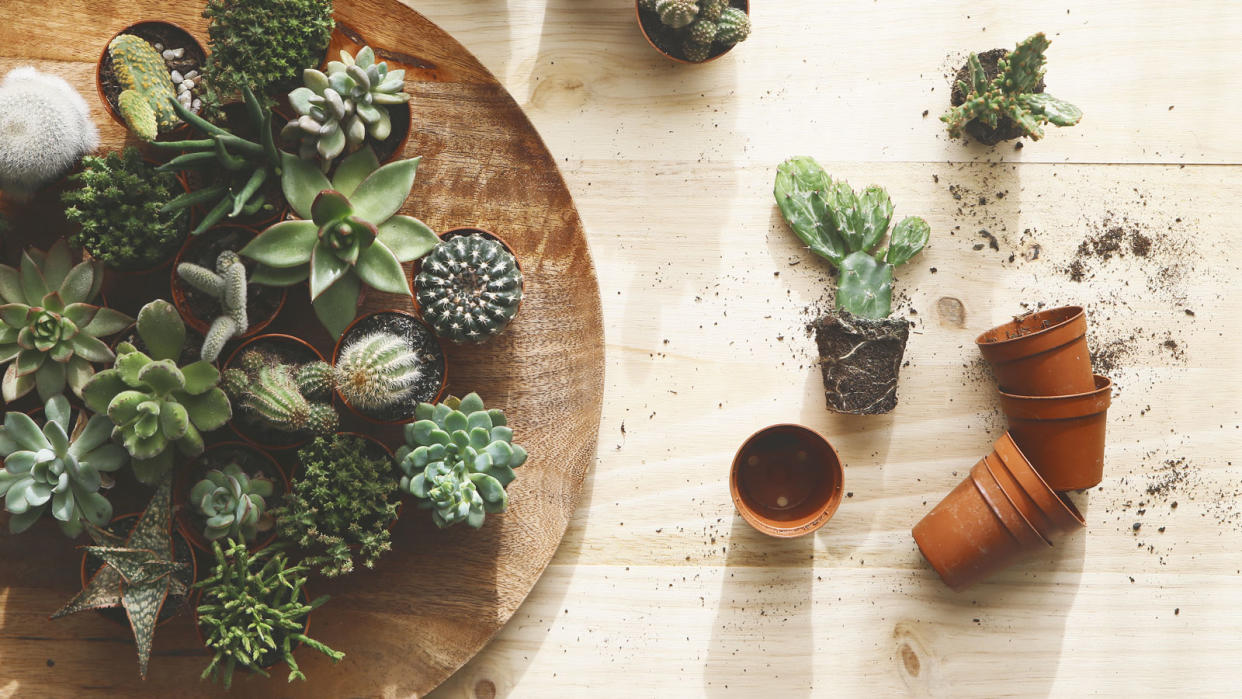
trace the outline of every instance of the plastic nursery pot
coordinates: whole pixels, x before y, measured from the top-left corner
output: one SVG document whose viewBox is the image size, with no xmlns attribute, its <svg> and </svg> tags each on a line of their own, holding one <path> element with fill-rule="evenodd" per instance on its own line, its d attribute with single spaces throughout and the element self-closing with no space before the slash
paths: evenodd
<svg viewBox="0 0 1242 699">
<path fill-rule="evenodd" d="M 293 335 L 269 333 L 255 336 L 243 342 L 231 353 L 223 366 L 222 372 L 237 367 L 243 353 L 250 349 L 262 349 L 277 356 L 281 361 L 298 364 L 324 360 L 322 354 L 309 343 Z M 306 444 L 314 435 L 283 432 L 248 421 L 245 414 L 235 408 L 229 425 L 242 440 L 263 450 L 276 451 L 292 449 Z"/>
<path fill-rule="evenodd" d="M 176 507 L 176 525 L 182 535 L 195 547 L 206 552 L 212 552 L 212 542 L 204 536 L 205 519 L 194 510 L 192 503 L 188 502 L 189 493 L 196 483 L 203 478 L 208 470 L 225 466 L 236 460 L 246 473 L 251 476 L 262 474 L 273 480 L 276 489 L 272 497 L 265 499 L 268 509 L 276 506 L 278 499 L 290 490 L 288 478 L 278 463 L 271 455 L 244 442 L 234 441 L 214 444 L 185 467 L 178 468 L 173 486 L 173 502 Z M 277 532 L 274 526 L 269 532 L 261 533 L 259 538 L 248 543 L 248 548 L 253 552 L 267 547 L 276 539 Z"/>
<path fill-rule="evenodd" d="M 1111 396 L 1111 380 L 1097 374 L 1094 378 L 1095 389 L 1089 392 L 1063 396 L 1022 396 L 1001 392 L 1001 405 L 1008 421 L 1009 433 L 1018 447 L 1052 489 L 1057 491 L 1076 490 L 1094 487 L 1102 481 L 1105 444 L 1106 418 Z"/>
<path fill-rule="evenodd" d="M 193 617 L 194 625 L 199 642 L 207 654 L 213 654 L 213 650 L 207 647 L 206 638 L 201 627 L 200 618 L 198 611 L 203 593 L 202 590 L 197 590 L 194 596 L 193 607 Z M 269 654 L 273 659 L 260 665 L 262 669 L 267 670 L 279 663 L 284 658 L 278 653 Z M 306 614 L 301 627 L 301 635 L 309 636 L 310 620 L 315 610 L 311 610 Z M 311 598 L 305 584 L 301 590 L 304 604 L 310 605 Z M 291 652 L 296 652 L 302 645 L 302 641 L 294 641 L 291 645 Z"/>
<path fill-rule="evenodd" d="M 401 104 L 385 106 L 392 122 L 392 127 L 389 137 L 380 142 L 372 143 L 368 141 L 381 165 L 404 156 L 412 130 L 412 110 L 411 99 Z M 331 36 L 320 70 L 326 72 L 328 61 L 338 61 L 341 50 L 347 50 L 351 55 L 355 55 L 364 47 L 370 45 L 361 34 L 351 26 L 338 20 Z M 377 60 L 388 63 L 390 70 L 406 68 L 399 58 L 382 48 L 371 45 Z"/>
<path fill-rule="evenodd" d="M 258 234 L 253 228 L 234 225 L 220 225 L 197 236 L 189 236 L 181 247 L 173 261 L 170 276 L 171 295 L 174 304 L 188 326 L 203 334 L 207 333 L 211 322 L 198 315 L 204 304 L 218 311 L 218 303 L 187 284 L 177 275 L 177 269 L 182 262 L 191 262 L 215 271 L 215 258 L 225 250 L 237 251 Z M 270 287 L 248 284 L 247 310 L 250 324 L 244 332 L 232 340 L 249 338 L 263 331 L 279 314 L 285 303 L 289 289 L 285 287 Z M 249 270 L 254 265 L 243 258 Z"/>
<path fill-rule="evenodd" d="M 423 357 L 430 355 L 431 360 L 423 363 L 423 372 L 411 391 L 398 403 L 380 410 L 367 412 L 353 405 L 338 388 L 334 393 L 353 413 L 374 424 L 403 424 L 415 421 L 414 410 L 419 402 L 438 403 L 445 395 L 447 383 L 447 362 L 439 339 L 427 324 L 414 314 L 396 309 L 387 309 L 358 317 L 348 326 L 336 343 L 333 354 L 333 366 L 339 366 L 341 353 L 358 338 L 377 331 L 393 333 L 410 341 L 415 352 Z"/>
<path fill-rule="evenodd" d="M 736 44 L 727 48 L 703 61 L 696 62 L 688 60 L 672 53 L 661 45 L 662 41 L 653 38 L 653 34 L 658 34 L 658 27 L 653 27 L 652 31 L 648 32 L 648 26 L 644 21 L 645 17 L 649 23 L 653 21 L 659 26 L 659 18 L 653 13 L 644 11 L 641 6 L 641 0 L 635 0 L 635 14 L 638 26 L 644 38 L 652 48 L 666 58 L 677 63 L 693 65 L 700 65 L 714 61 L 731 51 Z M 749 15 L 749 0 L 742 0 L 738 2 L 734 0 L 728 4 L 740 8 Z"/>
<path fill-rule="evenodd" d="M 451 229 L 439 234 L 441 240 L 446 241 L 454 237 L 476 235 L 496 241 L 508 252 L 513 256 L 518 272 L 522 274 L 522 283 L 523 297 L 519 302 L 518 306 L 509 322 L 511 326 L 520 313 L 525 294 L 525 274 L 522 268 L 521 260 L 510 244 L 503 238 L 485 229 L 473 227 L 459 227 Z M 415 282 L 413 301 L 416 314 L 422 317 L 422 308 L 418 301 L 417 284 L 418 275 L 421 269 L 421 259 L 415 261 L 413 269 L 413 278 Z"/>
<path fill-rule="evenodd" d="M 174 39 L 185 48 L 185 57 L 176 60 L 180 63 L 169 64 L 170 69 L 175 67 L 184 74 L 190 70 L 199 70 L 200 74 L 206 59 L 206 52 L 200 42 L 189 32 L 177 24 L 161 20 L 150 20 L 132 24 L 112 35 L 102 48 L 96 67 L 96 83 L 97 93 L 109 116 L 123 128 L 128 129 L 128 125 L 119 113 L 116 101 L 120 93 L 119 84 L 114 95 L 104 84 L 115 80 L 108 48 L 114 38 L 125 33 L 133 34 L 152 43 L 164 43 L 168 48 L 167 40 Z M 159 135 L 159 140 L 176 140 L 189 132 L 189 125 L 183 122 L 170 131 Z"/>
<path fill-rule="evenodd" d="M 1085 337 L 1086 325 L 1085 313 L 1081 307 L 1066 306 L 1017 317 L 980 335 L 975 341 L 982 354 L 991 366 L 1002 391 L 1021 396 L 1061 396 L 1088 392 L 1094 389 L 1090 358 Z"/>
<path fill-rule="evenodd" d="M 186 557 L 192 573 L 186 588 L 191 588 L 197 578 L 197 564 L 194 548 L 189 541 L 176 526 L 171 526 L 171 534 L 173 543 L 174 559 Z M 103 561 L 92 556 L 89 551 L 83 551 L 80 567 L 80 578 L 84 590 L 103 565 Z M 127 613 L 122 607 L 95 610 L 102 616 L 115 623 L 129 627 Z M 127 535 L 133 528 L 133 524 L 118 528 L 117 524 L 137 519 L 142 513 L 135 512 L 114 517 L 107 528 L 114 533 L 123 532 Z M 170 605 L 171 595 L 165 602 L 157 622 L 157 627 L 162 626 L 178 614 L 184 605 Z M 188 590 L 185 601 L 189 601 L 191 595 Z"/>
<path fill-rule="evenodd" d="M 1038 531 L 1032 521 L 1020 509 L 1013 498 L 1007 494 L 987 465 L 987 457 L 976 462 L 970 473 L 985 500 L 1002 521 L 1006 527 L 1022 545 L 1025 550 L 1051 546 L 1051 542 Z"/>
<path fill-rule="evenodd" d="M 793 424 L 778 424 L 761 429 L 749 437 L 737 451 L 732 464 L 729 481 L 731 495 L 736 508 L 745 521 L 760 532 L 774 537 L 791 538 L 811 533 L 824 525 L 833 515 L 841 502 L 843 490 L 843 470 L 839 454 L 822 435 L 804 426 Z"/>
<path fill-rule="evenodd" d="M 1050 541 L 1056 537 L 1085 527 L 1085 520 L 1072 501 L 1062 494 L 1055 491 L 1046 483 L 1007 432 L 993 444 L 993 454 L 998 458 L 991 462 L 992 468 L 1001 467 L 1016 481 L 1024 493 L 1033 500 L 1047 522 L 1046 528 L 1039 529 Z M 1003 483 L 1010 481 L 998 475 L 998 479 Z M 1038 516 L 1029 517 L 1034 523 L 1039 521 Z"/>
</svg>

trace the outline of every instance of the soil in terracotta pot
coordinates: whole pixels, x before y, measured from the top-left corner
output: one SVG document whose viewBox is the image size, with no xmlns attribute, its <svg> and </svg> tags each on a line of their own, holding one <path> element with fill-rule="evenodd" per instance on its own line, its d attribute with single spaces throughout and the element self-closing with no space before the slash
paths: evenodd
<svg viewBox="0 0 1242 699">
<path fill-rule="evenodd" d="M 225 250 L 238 251 L 252 238 L 249 231 L 234 227 L 222 226 L 204 233 L 192 240 L 182 261 L 193 263 L 214 271 L 218 255 Z M 273 315 L 280 306 L 283 289 L 250 283 L 247 288 L 247 314 L 252 327 Z M 187 284 L 178 277 L 173 283 L 177 285 L 184 296 L 188 312 L 208 326 L 221 311 L 218 300 Z M 243 257 L 242 262 L 246 269 L 248 278 L 253 274 L 256 263 L 248 258 Z"/>
<path fill-rule="evenodd" d="M 423 371 L 411 390 L 406 393 L 401 400 L 381 410 L 366 414 L 373 419 L 383 421 L 396 421 L 410 418 L 419 402 L 429 402 L 434 400 L 439 392 L 445 370 L 445 358 L 434 333 L 413 317 L 396 313 L 378 313 L 361 319 L 348 331 L 341 345 L 343 351 L 353 340 L 374 332 L 386 332 L 394 334 L 407 340 L 413 350 L 423 362 Z"/>
<path fill-rule="evenodd" d="M 405 104 L 389 105 L 387 107 L 392 124 L 391 132 L 387 138 L 380 142 L 371 144 L 379 162 L 383 162 L 401 155 L 397 152 L 410 132 L 411 122 L 411 104 L 407 101 Z"/>
<path fill-rule="evenodd" d="M 648 10 L 639 6 L 639 19 L 645 31 L 653 44 L 660 50 L 680 60 L 688 60 L 683 52 L 684 30 L 675 30 L 662 23 L 657 13 Z M 717 43 L 712 45 L 712 50 L 707 60 L 710 60 L 728 51 L 731 47 L 727 47 Z M 748 0 L 730 0 L 730 5 L 748 12 Z"/>
<path fill-rule="evenodd" d="M 187 590 L 194 584 L 191 548 L 189 542 L 174 528 L 172 536 L 174 557 L 176 562 L 184 564 L 186 568 L 177 575 L 177 579 L 187 586 Z M 161 610 L 157 623 L 161 623 L 181 612 L 191 597 L 187 594 L 185 598 L 178 599 L 170 595 Z M 127 536 L 137 522 L 137 516 L 114 520 L 104 528 L 115 535 Z M 100 614 L 122 625 L 129 626 L 128 613 L 121 607 L 96 610 Z M 87 552 L 85 563 L 87 581 L 103 566 L 103 560 Z"/>
<path fill-rule="evenodd" d="M 881 414 L 890 412 L 897 404 L 897 382 L 911 323 L 903 318 L 867 319 L 842 311 L 837 314 L 829 313 L 813 323 L 825 391 L 827 406 L 834 411 L 852 414 Z"/>
<path fill-rule="evenodd" d="M 160 22 L 143 22 L 128 29 L 124 32 L 139 37 L 154 45 L 158 43 L 166 49 L 185 48 L 184 57 L 173 59 L 164 59 L 169 71 L 175 70 L 184 76 L 191 71 L 201 71 L 206 56 L 200 46 L 185 32 L 174 26 Z M 104 96 L 115 113 L 119 114 L 118 100 L 121 88 L 108 53 L 105 49 L 100 64 L 99 79 Z M 197 94 L 196 87 L 191 94 Z"/>
<path fill-rule="evenodd" d="M 305 441 L 308 436 L 305 432 L 290 432 L 277 429 L 258 418 L 250 410 L 234 410 L 234 421 L 248 438 L 258 443 L 276 446 L 286 446 Z M 320 360 L 311 349 L 301 344 L 277 339 L 258 341 L 246 346 L 244 351 L 257 350 L 284 364 L 300 365 Z M 229 368 L 237 368 L 234 364 Z"/>
<path fill-rule="evenodd" d="M 973 120 L 966 125 L 965 130 L 975 140 L 986 145 L 995 145 L 1002 141 L 1015 139 L 1024 136 L 1023 130 L 1008 117 L 1000 117 L 996 128 L 991 128 L 977 119 Z M 998 61 L 1009 53 L 1007 49 L 996 48 L 977 55 L 988 79 L 992 80 L 998 73 Z M 969 83 L 969 62 L 960 67 L 954 79 L 950 105 L 955 107 L 965 103 L 966 95 L 959 87 L 959 82 Z M 1034 91 L 1041 94 L 1045 88 L 1045 83 L 1042 77 Z"/>
<path fill-rule="evenodd" d="M 267 511 L 278 506 L 284 493 L 284 484 L 271 461 L 256 452 L 255 448 L 236 445 L 223 445 L 209 448 L 195 464 L 194 471 L 188 474 L 185 483 L 187 501 L 185 505 L 185 524 L 200 534 L 206 530 L 206 519 L 188 499 L 190 490 L 212 469 L 221 470 L 234 463 L 240 466 L 245 473 L 252 478 L 262 476 L 272 481 L 274 485 L 273 495 L 265 499 Z M 271 529 L 266 532 L 260 532 L 255 540 L 246 543 L 252 545 L 256 542 L 263 542 L 271 533 Z"/>
</svg>

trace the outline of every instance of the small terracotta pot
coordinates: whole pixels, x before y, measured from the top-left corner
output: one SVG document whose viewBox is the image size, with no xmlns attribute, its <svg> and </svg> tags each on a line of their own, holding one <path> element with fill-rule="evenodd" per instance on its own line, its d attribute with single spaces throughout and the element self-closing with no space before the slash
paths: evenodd
<svg viewBox="0 0 1242 699">
<path fill-rule="evenodd" d="M 976 463 L 971 472 L 971 477 L 975 482 L 984 498 L 995 513 L 999 516 L 1006 527 L 1022 545 L 1026 549 L 1035 549 L 1051 546 L 1051 542 L 1042 535 L 1018 507 L 1013 499 L 1009 497 L 987 466 L 987 456 Z"/>
<path fill-rule="evenodd" d="M 274 333 L 253 336 L 242 343 L 231 353 L 223 366 L 222 371 L 234 367 L 244 351 L 253 345 L 273 342 L 286 343 L 304 348 L 313 354 L 313 360 L 325 361 L 323 356 L 314 346 L 302 339 L 291 335 Z M 298 448 L 309 442 L 313 435 L 292 438 L 289 442 L 273 443 L 264 442 L 261 436 L 250 432 L 238 418 L 239 412 L 235 410 L 229 425 L 240 438 L 251 445 L 267 451 L 278 451 Z"/>
<path fill-rule="evenodd" d="M 736 45 L 732 46 L 717 54 L 701 62 L 693 62 L 673 55 L 658 46 L 649 34 L 643 22 L 643 14 L 640 0 L 636 0 L 635 5 L 635 17 L 640 30 L 644 38 L 656 51 L 666 58 L 677 63 L 693 65 L 699 65 L 712 62 L 723 56 L 733 49 Z M 743 5 L 742 9 L 749 15 L 750 13 L 749 0 L 747 0 Z"/>
<path fill-rule="evenodd" d="M 194 521 L 193 504 L 188 502 L 189 492 L 197 481 L 204 477 L 207 470 L 204 463 L 209 454 L 226 449 L 249 451 L 265 462 L 264 472 L 276 485 L 277 491 L 267 501 L 268 509 L 276 506 L 278 498 L 290 491 L 289 481 L 280 465 L 271 455 L 244 442 L 230 441 L 215 444 L 207 448 L 204 453 L 195 458 L 187 467 L 177 468 L 173 486 L 173 501 L 176 506 L 176 524 L 181 534 L 195 547 L 206 552 L 212 552 L 212 542 L 204 536 L 200 523 Z M 268 547 L 276 539 L 277 532 L 274 526 L 269 532 L 247 545 L 252 552 Z"/>
<path fill-rule="evenodd" d="M 201 319 L 192 312 L 186 296 L 186 286 L 177 273 L 177 269 L 187 256 L 195 247 L 203 245 L 214 236 L 237 232 L 244 243 L 257 236 L 257 231 L 250 227 L 226 224 L 211 229 L 197 236 L 190 236 L 183 244 L 175 257 L 171 268 L 170 283 L 172 301 L 188 326 L 205 335 L 210 327 L 210 322 Z M 273 312 L 262 318 L 249 317 L 250 324 L 244 332 L 229 341 L 242 340 L 253 336 L 263 331 L 280 313 L 284 306 L 288 293 L 287 287 L 265 287 L 279 292 L 280 298 Z"/>
<path fill-rule="evenodd" d="M 1024 489 L 1004 465 L 994 449 L 984 460 L 987 469 L 991 474 L 1005 495 L 1041 535 L 1047 537 L 1049 532 L 1053 532 L 1053 522 L 1040 508 L 1038 504 Z"/>
<path fill-rule="evenodd" d="M 1097 485 L 1102 481 L 1105 444 L 1106 418 L 1111 396 L 1111 381 L 1103 376 L 1095 375 L 1095 390 L 1074 395 L 1056 396 L 1022 396 L 1001 392 L 1001 406 L 1007 417 L 1010 434 L 1018 447 L 1052 489 L 1059 491 L 1087 489 Z"/>
<path fill-rule="evenodd" d="M 758 531 L 774 537 L 791 538 L 811 533 L 824 525 L 834 514 L 841 502 L 843 487 L 843 469 L 839 454 L 822 435 L 804 426 L 793 424 L 778 424 L 761 429 L 749 437 L 737 451 L 732 464 L 729 481 L 731 496 L 740 515 Z"/>
<path fill-rule="evenodd" d="M 1009 433 L 1005 433 L 994 443 L 993 450 L 998 460 L 991 463 L 1003 466 L 1022 489 L 1036 504 L 1048 521 L 1047 528 L 1039 529 L 1047 539 L 1052 540 L 1059 536 L 1085 527 L 1085 520 L 1074 504 L 1068 498 L 1052 489 L 1043 479 L 1015 443 Z"/>
<path fill-rule="evenodd" d="M 193 34 L 179 25 L 163 20 L 148 20 L 132 24 L 114 34 L 104 45 L 96 66 L 96 86 L 98 96 L 108 114 L 114 121 L 127 130 L 128 125 L 108 98 L 103 86 L 103 66 L 111 59 L 108 55 L 108 47 L 117 36 L 137 30 L 141 31 L 143 25 L 162 25 L 182 34 L 190 43 L 185 46 L 187 53 L 194 51 L 200 58 L 199 70 L 201 79 L 202 68 L 206 58 L 206 52 L 201 43 Z M 183 122 L 170 131 L 159 135 L 158 139 L 177 140 L 189 131 L 189 125 Z"/>
<path fill-rule="evenodd" d="M 184 541 L 190 559 L 191 575 L 191 582 L 188 587 L 192 589 L 193 584 L 197 581 L 197 562 L 193 544 L 181 532 L 174 522 L 171 527 L 170 533 L 174 540 L 179 537 Z M 128 627 L 129 623 L 124 608 L 105 608 L 96 610 L 100 615 L 115 623 Z M 90 552 L 84 550 L 80 564 L 80 580 L 84 590 L 92 579 L 102 567 L 94 569 L 88 577 L 87 568 L 87 562 Z M 131 519 L 136 519 L 141 516 L 142 512 L 134 512 L 118 516 L 114 516 L 112 522 Z M 157 628 L 165 624 L 178 614 L 170 614 L 167 618 L 157 621 Z M 191 600 L 188 592 L 185 598 L 186 604 Z M 176 542 L 174 541 L 174 558 Z"/>
<path fill-rule="evenodd" d="M 446 394 L 448 371 L 447 359 L 439 339 L 427 324 L 415 314 L 397 309 L 390 308 L 360 316 L 354 319 L 337 340 L 332 357 L 332 363 L 335 367 L 346 343 L 351 337 L 351 333 L 360 323 L 378 315 L 389 314 L 404 316 L 425 329 L 429 337 L 435 341 L 443 366 L 439 387 L 433 399 L 425 402 L 439 403 Z M 384 425 L 404 424 L 416 421 L 413 413 L 403 418 L 387 420 L 374 417 L 353 406 L 339 390 L 335 390 L 334 395 L 353 413 L 373 424 Z"/>
<path fill-rule="evenodd" d="M 1061 396 L 1088 392 L 1094 389 L 1090 358 L 1085 338 L 1086 324 L 1085 313 L 1081 307 L 1067 306 L 1025 315 L 981 334 L 976 340 L 979 349 L 991 366 L 1002 391 L 1022 396 Z"/>
</svg>

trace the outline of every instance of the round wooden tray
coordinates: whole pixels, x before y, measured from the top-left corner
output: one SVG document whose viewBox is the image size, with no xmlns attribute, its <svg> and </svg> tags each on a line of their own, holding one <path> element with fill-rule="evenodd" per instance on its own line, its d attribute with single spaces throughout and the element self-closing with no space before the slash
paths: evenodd
<svg viewBox="0 0 1242 699">
<path fill-rule="evenodd" d="M 476 653 L 511 616 L 552 558 L 574 509 L 596 449 L 603 389 L 603 333 L 598 285 L 580 219 L 554 161 L 522 110 L 492 75 L 451 36 L 396 0 L 337 0 L 338 46 L 364 37 L 384 59 L 406 69 L 415 120 L 405 156 L 424 156 L 413 191 L 402 212 L 421 218 L 435 230 L 474 225 L 501 234 L 516 249 L 526 273 L 526 297 L 520 315 L 506 334 L 481 347 L 448 347 L 450 392 L 476 391 L 509 415 L 518 439 L 533 456 L 510 488 L 511 507 L 504 515 L 490 515 L 481 531 L 460 527 L 438 532 L 424 513 L 409 505 L 393 533 L 393 548 L 373 570 L 362 569 L 339 581 L 311 580 L 312 594 L 330 593 L 334 599 L 314 615 L 312 635 L 348 655 L 336 667 L 316 652 L 297 653 L 310 681 L 289 686 L 281 669 L 270 680 L 238 674 L 232 696 L 408 696 L 428 693 Z M 158 630 L 147 682 L 139 681 L 130 632 L 88 612 L 49 623 L 46 617 L 78 591 L 77 564 L 80 552 L 48 521 L 19 536 L 8 535 L 6 522 L 0 526 L 0 688 L 59 696 L 109 694 L 156 696 L 214 694 L 219 690 L 197 679 L 208 659 L 196 639 L 188 614 Z M 95 92 L 95 62 L 103 45 L 120 29 L 140 20 L 164 19 L 181 25 L 207 44 L 202 0 L 116 0 L 106 3 L 46 0 L 35 5 L 0 2 L 0 74 L 26 63 L 68 79 L 88 101 L 105 151 L 125 146 L 127 133 L 108 117 Z M 28 240 L 44 248 L 66 230 L 52 190 L 22 208 L 0 199 L 0 205 L 14 216 L 14 236 L 0 244 L 8 263 Z M 269 331 L 298 333 L 330 357 L 332 343 L 314 323 L 300 288 Z M 115 289 L 119 296 L 132 289 L 144 299 L 167 295 L 167 270 L 144 278 L 128 278 Z M 365 431 L 397 444 L 401 431 L 348 418 L 342 429 Z M 399 296 L 369 294 L 364 310 L 412 306 Z M 232 438 L 227 428 L 214 434 L 217 439 Z"/>
</svg>

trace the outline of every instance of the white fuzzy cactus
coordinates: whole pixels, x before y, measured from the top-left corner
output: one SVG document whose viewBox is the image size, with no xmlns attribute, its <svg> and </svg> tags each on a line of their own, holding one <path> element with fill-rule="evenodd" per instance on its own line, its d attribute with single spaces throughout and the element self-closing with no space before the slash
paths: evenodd
<svg viewBox="0 0 1242 699">
<path fill-rule="evenodd" d="M 11 70 L 0 83 L 0 190 L 19 199 L 27 197 L 39 188 L 63 175 L 84 155 L 94 150 L 98 144 L 98 131 L 90 118 L 88 106 L 78 92 L 64 80 L 27 66 Z"/>
</svg>

